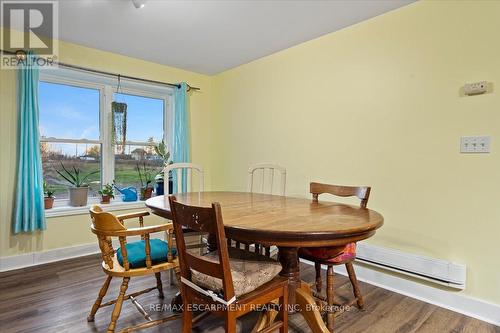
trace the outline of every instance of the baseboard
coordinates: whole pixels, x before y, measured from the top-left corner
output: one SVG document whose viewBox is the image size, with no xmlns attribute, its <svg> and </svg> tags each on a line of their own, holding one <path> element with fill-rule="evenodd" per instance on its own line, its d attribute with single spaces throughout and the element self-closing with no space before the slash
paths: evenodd
<svg viewBox="0 0 500 333">
<path fill-rule="evenodd" d="M 362 265 L 355 264 L 356 273 L 358 280 L 362 281 L 381 288 L 385 289 L 444 308 L 490 323 L 500 327 L 500 305 L 474 298 L 455 290 L 446 290 L 410 280 L 402 275 L 393 273 L 386 273 L 366 267 Z M 344 266 L 335 266 L 335 272 L 346 276 L 348 275 Z M 300 259 L 306 264 L 313 265 L 310 261 Z"/>
<path fill-rule="evenodd" d="M 0 258 L 0 272 L 8 271 L 18 269 L 45 264 L 53 262 L 95 254 L 100 252 L 97 242 L 94 243 L 62 248 L 38 252 L 34 252 L 18 255 Z"/>
<path fill-rule="evenodd" d="M 97 241 L 94 243 L 85 244 L 74 246 L 54 249 L 45 251 L 35 252 L 12 256 L 4 257 L 0 257 L 0 272 L 2 272 L 24 268 L 64 260 L 100 253 L 100 250 Z M 164 233 L 151 234 L 151 238 L 164 238 Z M 126 237 L 129 242 L 135 241 L 140 239 L 140 236 Z M 120 246 L 120 245 L 117 239 L 113 239 L 113 245 L 115 249 Z"/>
</svg>

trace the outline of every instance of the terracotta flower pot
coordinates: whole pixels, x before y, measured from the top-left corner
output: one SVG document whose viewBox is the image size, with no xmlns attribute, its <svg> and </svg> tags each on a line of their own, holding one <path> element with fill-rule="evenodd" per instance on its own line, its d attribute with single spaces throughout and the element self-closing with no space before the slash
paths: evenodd
<svg viewBox="0 0 500 333">
<path fill-rule="evenodd" d="M 53 208 L 54 201 L 54 197 L 44 197 L 44 207 L 45 209 L 49 209 Z"/>
<path fill-rule="evenodd" d="M 69 204 L 70 206 L 77 207 L 86 206 L 87 204 L 88 194 L 89 188 L 87 187 L 73 187 L 69 188 L 69 198 L 70 196 Z"/>
<path fill-rule="evenodd" d="M 151 187 L 147 187 L 149 188 L 141 188 L 141 200 L 146 200 L 152 197 L 153 188 Z"/>
<path fill-rule="evenodd" d="M 102 195 L 101 198 L 101 204 L 109 204 L 111 199 L 112 198 L 108 195 Z"/>
</svg>

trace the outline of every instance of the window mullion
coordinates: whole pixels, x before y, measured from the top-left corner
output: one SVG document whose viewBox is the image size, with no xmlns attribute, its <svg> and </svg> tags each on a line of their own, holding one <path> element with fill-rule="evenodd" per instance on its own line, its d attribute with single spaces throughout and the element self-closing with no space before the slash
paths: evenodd
<svg viewBox="0 0 500 333">
<path fill-rule="evenodd" d="M 102 170 L 103 174 L 102 178 L 103 184 L 112 183 L 114 176 L 114 157 L 112 137 L 112 117 L 111 104 L 113 100 L 113 90 L 111 86 L 105 85 L 103 91 L 103 95 L 101 107 L 101 130 L 102 154 Z"/>
</svg>

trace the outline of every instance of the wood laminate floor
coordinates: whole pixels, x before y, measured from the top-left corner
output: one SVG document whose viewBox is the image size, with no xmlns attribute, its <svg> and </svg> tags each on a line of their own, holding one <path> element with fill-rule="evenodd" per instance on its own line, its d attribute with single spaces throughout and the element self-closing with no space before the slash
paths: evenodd
<svg viewBox="0 0 500 333">
<path fill-rule="evenodd" d="M 94 323 L 87 323 L 86 317 L 105 278 L 100 268 L 100 257 L 95 255 L 10 272 L 0 273 L 0 332 L 5 333 L 21 332 L 25 333 L 34 332 L 41 333 L 62 332 L 105 332 L 110 319 L 112 307 L 100 309 Z M 366 310 L 360 311 L 355 308 L 336 318 L 336 332 L 405 333 L 415 332 L 422 333 L 457 333 L 461 332 L 474 333 L 500 333 L 500 328 L 460 314 L 361 282 L 362 291 L 365 296 Z M 139 300 L 147 310 L 161 309 L 163 304 L 169 304 L 171 298 L 177 291 L 177 287 L 168 285 L 168 274 L 163 274 L 165 297 L 163 303 L 157 296 L 156 291 L 140 296 Z M 143 318 L 130 302 L 125 302 L 118 324 L 118 329 L 142 322 Z M 340 298 L 350 296 L 350 285 L 345 277 L 336 274 L 335 287 Z M 310 332 L 300 315 L 291 315 L 290 320 L 290 332 Z M 129 291 L 155 285 L 155 277 L 131 279 Z M 180 322 L 176 321 L 149 329 L 143 332 L 180 332 Z M 196 332 L 224 332 L 219 328 L 213 328 L 218 323 L 217 319 L 207 319 L 207 322 L 202 322 Z M 302 265 L 302 275 L 305 280 L 311 280 L 314 274 L 313 270 L 310 266 Z M 113 279 L 108 294 L 114 297 L 118 294 L 119 279 Z M 247 332 L 252 323 L 252 317 L 243 320 L 242 332 Z M 166 314 L 160 311 L 152 311 L 152 317 L 156 318 Z"/>
</svg>

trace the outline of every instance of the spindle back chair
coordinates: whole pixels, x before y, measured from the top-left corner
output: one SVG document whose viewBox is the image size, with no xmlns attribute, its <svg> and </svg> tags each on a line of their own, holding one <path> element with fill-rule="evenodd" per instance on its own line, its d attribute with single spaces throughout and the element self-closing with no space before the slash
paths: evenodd
<svg viewBox="0 0 500 333">
<path fill-rule="evenodd" d="M 103 211 L 101 207 L 96 205 L 89 209 L 92 221 L 91 230 L 97 237 L 102 259 L 102 268 L 107 277 L 87 318 L 89 322 L 94 321 L 96 312 L 101 308 L 115 304 L 107 331 L 109 333 L 115 332 L 116 324 L 121 312 L 122 305 L 124 300 L 130 300 L 147 320 L 146 322 L 127 328 L 121 331 L 129 331 L 154 326 L 178 318 L 178 315 L 168 316 L 154 321 L 135 298 L 140 295 L 158 289 L 160 299 L 164 297 L 160 272 L 178 269 L 178 261 L 175 257 L 172 249 L 173 239 L 173 228 L 172 223 L 144 227 L 144 217 L 150 215 L 147 211 L 142 212 L 118 215 Z M 132 293 L 126 294 L 131 277 L 143 276 L 154 275 L 156 279 L 156 286 Z M 101 304 L 113 277 L 123 278 L 117 299 Z M 139 250 L 140 263 L 130 262 L 129 253 L 130 246 L 144 248 L 143 254 Z M 151 234 L 165 232 L 167 241 L 166 247 L 159 239 L 151 240 Z M 125 225 L 125 221 L 134 218 L 139 218 L 139 227 L 129 229 Z M 118 239 L 120 246 L 119 250 L 115 250 L 113 246 L 113 239 Z M 127 243 L 127 238 L 140 236 L 141 240 Z M 162 246 L 166 253 L 158 253 L 156 245 Z"/>
</svg>

